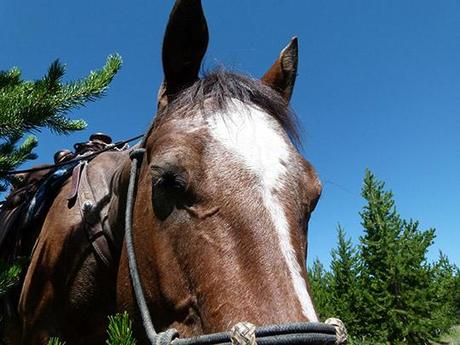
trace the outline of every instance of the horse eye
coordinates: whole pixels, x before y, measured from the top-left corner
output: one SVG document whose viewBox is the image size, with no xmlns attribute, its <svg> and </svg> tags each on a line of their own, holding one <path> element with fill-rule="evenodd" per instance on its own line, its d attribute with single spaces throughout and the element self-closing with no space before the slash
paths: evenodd
<svg viewBox="0 0 460 345">
<path fill-rule="evenodd" d="M 163 174 L 154 184 L 159 185 L 166 189 L 167 189 L 171 192 L 178 192 L 185 191 L 186 187 L 186 182 L 184 177 L 175 173 L 171 171 L 168 171 Z"/>
<path fill-rule="evenodd" d="M 160 220 L 164 220 L 173 212 L 174 208 L 184 204 L 187 186 L 185 177 L 171 171 L 167 171 L 160 176 L 152 180 L 152 197 L 153 207 L 155 214 Z"/>
</svg>

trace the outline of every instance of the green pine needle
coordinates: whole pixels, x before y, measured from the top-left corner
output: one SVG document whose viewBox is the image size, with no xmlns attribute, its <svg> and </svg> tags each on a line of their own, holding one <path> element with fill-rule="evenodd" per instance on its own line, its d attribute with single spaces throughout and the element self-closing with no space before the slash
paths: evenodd
<svg viewBox="0 0 460 345">
<path fill-rule="evenodd" d="M 59 338 L 53 337 L 51 338 L 50 338 L 47 344 L 48 345 L 65 345 L 66 343 L 62 341 L 59 340 Z"/>
<path fill-rule="evenodd" d="M 126 310 L 123 314 L 117 314 L 114 316 L 109 316 L 109 324 L 107 333 L 109 337 L 105 344 L 109 345 L 135 345 L 136 342 L 133 336 L 132 327 L 132 323 Z"/>
<path fill-rule="evenodd" d="M 26 260 L 22 259 L 18 259 L 15 263 L 8 267 L 4 263 L 0 263 L 0 298 L 4 296 L 8 291 L 18 283 L 21 277 L 21 273 L 26 265 Z"/>
<path fill-rule="evenodd" d="M 0 71 L 0 89 L 6 87 L 13 87 L 17 85 L 21 82 L 20 78 L 21 74 L 20 70 L 18 68 L 14 67 L 9 71 Z"/>
<path fill-rule="evenodd" d="M 14 175 L 7 176 L 2 174 L 1 172 L 11 171 L 15 169 L 26 161 L 36 159 L 37 155 L 31 151 L 38 145 L 38 140 L 34 135 L 28 136 L 18 147 L 18 136 L 14 136 L 7 139 L 4 143 L 0 144 L 0 192 L 5 191 L 8 183 L 10 183 L 15 178 Z"/>
</svg>

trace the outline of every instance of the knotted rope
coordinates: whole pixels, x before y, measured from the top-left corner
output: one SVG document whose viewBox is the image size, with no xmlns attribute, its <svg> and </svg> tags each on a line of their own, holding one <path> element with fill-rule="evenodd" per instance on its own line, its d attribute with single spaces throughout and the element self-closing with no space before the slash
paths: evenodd
<svg viewBox="0 0 460 345">
<path fill-rule="evenodd" d="M 233 327 L 230 332 L 232 345 L 256 345 L 256 338 L 255 336 L 256 326 L 248 322 L 240 322 Z"/>
<path fill-rule="evenodd" d="M 336 331 L 336 344 L 339 345 L 345 345 L 347 344 L 348 336 L 347 331 L 344 324 L 340 319 L 336 318 L 330 318 L 325 321 L 325 324 L 331 325 L 335 327 Z"/>
</svg>

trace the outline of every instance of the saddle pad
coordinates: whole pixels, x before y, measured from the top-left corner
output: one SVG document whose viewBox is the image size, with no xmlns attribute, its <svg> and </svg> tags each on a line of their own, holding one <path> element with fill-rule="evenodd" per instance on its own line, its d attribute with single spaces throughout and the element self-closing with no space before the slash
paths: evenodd
<svg viewBox="0 0 460 345">
<path fill-rule="evenodd" d="M 73 169 L 78 163 L 74 162 L 65 165 L 57 169 L 41 183 L 36 193 L 30 202 L 27 210 L 25 223 L 27 224 L 33 220 L 44 217 L 55 198 L 59 189 L 72 173 Z"/>
<path fill-rule="evenodd" d="M 27 185 L 16 192 L 24 191 L 23 195 L 19 198 L 17 203 L 4 205 L 0 210 L 0 258 L 7 262 L 14 260 L 17 255 L 29 255 L 28 250 L 23 248 L 23 242 L 34 242 L 38 234 L 30 232 L 36 225 L 41 223 L 60 188 L 70 175 L 75 164 L 69 164 L 52 171 L 45 171 L 40 178 L 29 185 Z"/>
</svg>

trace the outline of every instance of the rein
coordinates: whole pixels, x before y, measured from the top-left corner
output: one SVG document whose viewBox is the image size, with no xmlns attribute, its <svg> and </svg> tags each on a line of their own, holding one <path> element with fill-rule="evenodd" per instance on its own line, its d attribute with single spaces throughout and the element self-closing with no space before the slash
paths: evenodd
<svg viewBox="0 0 460 345">
<path fill-rule="evenodd" d="M 237 323 L 230 332 L 207 334 L 189 338 L 180 338 L 177 329 L 169 329 L 163 332 L 157 333 L 154 328 L 143 290 L 139 275 L 133 243 L 132 228 L 132 219 L 138 179 L 138 171 L 141 165 L 145 151 L 143 140 L 140 148 L 136 148 L 130 154 L 131 166 L 127 197 L 127 202 L 125 218 L 125 238 L 127 250 L 129 270 L 134 291 L 137 305 L 141 314 L 143 325 L 151 345 L 272 345 L 345 345 L 347 341 L 347 334 L 343 323 L 338 319 L 330 318 L 324 323 L 311 322 L 307 323 L 298 323 L 278 324 L 258 327 L 246 322 Z"/>
</svg>

